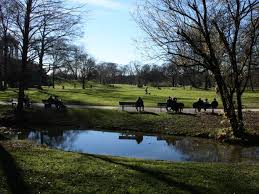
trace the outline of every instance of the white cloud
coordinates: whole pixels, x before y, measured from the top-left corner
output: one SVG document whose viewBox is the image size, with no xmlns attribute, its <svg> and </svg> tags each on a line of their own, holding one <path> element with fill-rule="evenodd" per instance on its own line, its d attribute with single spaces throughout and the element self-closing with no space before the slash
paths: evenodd
<svg viewBox="0 0 259 194">
<path fill-rule="evenodd" d="M 124 7 L 123 4 L 117 1 L 113 0 L 69 0 L 73 2 L 83 3 L 87 5 L 88 4 L 92 5 L 99 6 L 112 9 L 120 9 Z"/>
</svg>

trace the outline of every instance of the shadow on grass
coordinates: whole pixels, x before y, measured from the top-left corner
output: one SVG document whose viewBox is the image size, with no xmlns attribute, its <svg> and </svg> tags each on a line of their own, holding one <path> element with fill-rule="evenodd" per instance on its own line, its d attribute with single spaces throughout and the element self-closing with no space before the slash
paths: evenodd
<svg viewBox="0 0 259 194">
<path fill-rule="evenodd" d="M 75 93 L 85 95 L 83 94 L 88 95 L 96 95 L 98 93 L 97 97 L 98 96 L 101 96 L 109 94 L 113 94 L 117 92 L 119 92 L 115 90 L 110 88 L 111 89 L 92 89 L 88 90 L 78 89 L 62 90 L 57 90 L 56 92 L 62 93 L 66 93 L 70 92 L 71 93 Z"/>
<path fill-rule="evenodd" d="M 0 141 L 3 140 L 7 140 L 9 139 L 4 136 L 0 134 Z"/>
<path fill-rule="evenodd" d="M 212 112 L 206 112 L 207 115 L 211 115 L 217 117 L 222 117 L 224 115 L 222 113 Z"/>
<path fill-rule="evenodd" d="M 23 193 L 29 194 L 31 193 L 30 189 L 25 183 L 22 176 L 22 172 L 20 168 L 17 165 L 15 161 L 11 155 L 6 151 L 4 147 L 0 144 L 0 167 L 1 167 L 3 172 L 6 177 L 7 183 L 11 192 L 12 193 L 16 194 Z"/>
<path fill-rule="evenodd" d="M 141 114 L 146 115 L 151 115 L 160 116 L 160 115 L 154 112 L 149 112 L 145 111 L 143 112 L 127 112 L 128 114 L 137 115 Z"/>
<path fill-rule="evenodd" d="M 43 94 L 49 95 L 50 96 L 54 94 L 47 92 L 49 91 L 43 90 L 39 90 L 37 91 Z"/>
<path fill-rule="evenodd" d="M 177 113 L 173 112 L 168 112 L 168 114 L 173 115 L 183 115 L 190 116 L 197 117 L 197 114 L 191 113 L 187 113 L 181 112 Z"/>
<path fill-rule="evenodd" d="M 259 135 L 257 134 L 253 134 L 245 133 L 244 136 L 245 141 L 243 142 L 247 145 L 250 145 L 259 146 Z"/>
<path fill-rule="evenodd" d="M 202 192 L 198 191 L 203 188 L 195 188 L 192 186 L 182 182 L 178 182 L 172 179 L 168 178 L 168 174 L 150 169 L 135 165 L 127 164 L 115 161 L 109 158 L 95 155 L 90 155 L 91 157 L 105 161 L 113 164 L 120 165 L 128 169 L 134 170 L 144 174 L 147 175 L 147 176 L 157 180 L 158 181 L 162 182 L 169 186 L 173 186 L 188 192 L 192 193 L 196 193 L 198 194 Z"/>
</svg>

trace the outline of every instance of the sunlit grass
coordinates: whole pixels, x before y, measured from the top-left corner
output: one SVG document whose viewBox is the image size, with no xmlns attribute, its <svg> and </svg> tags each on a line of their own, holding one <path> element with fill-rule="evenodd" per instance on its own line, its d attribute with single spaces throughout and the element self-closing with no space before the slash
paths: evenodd
<svg viewBox="0 0 259 194">
<path fill-rule="evenodd" d="M 55 89 L 46 87 L 42 90 L 34 89 L 30 89 L 26 91 L 30 98 L 35 102 L 40 102 L 44 99 L 48 98 L 50 94 L 51 95 L 56 95 L 60 97 L 65 103 L 74 104 L 94 105 L 109 106 L 117 106 L 119 101 L 135 101 L 139 96 L 143 98 L 145 106 L 154 107 L 156 106 L 158 102 L 165 102 L 169 96 L 178 98 L 178 101 L 185 103 L 185 107 L 192 107 L 192 103 L 199 98 L 212 100 L 216 97 L 220 102 L 220 98 L 216 95 L 214 90 L 208 90 L 192 89 L 188 87 L 184 88 L 178 88 L 162 87 L 161 90 L 153 87 L 149 87 L 148 91 L 150 94 L 145 95 L 145 87 L 141 88 L 131 85 L 126 85 L 118 84 L 113 87 L 106 85 L 102 85 L 91 82 L 86 89 L 81 89 L 79 84 L 75 82 L 77 85 L 75 89 L 73 83 L 66 83 L 57 85 Z M 243 99 L 245 107 L 254 108 L 259 108 L 259 91 L 253 92 L 248 91 L 244 94 Z M 9 89 L 6 91 L 0 91 L 0 100 L 5 101 L 11 98 L 17 97 L 17 89 Z M 93 88 L 88 87 L 92 83 Z M 62 89 L 62 86 L 65 86 L 65 89 Z M 222 107 L 222 103 L 220 103 L 220 107 Z"/>
</svg>

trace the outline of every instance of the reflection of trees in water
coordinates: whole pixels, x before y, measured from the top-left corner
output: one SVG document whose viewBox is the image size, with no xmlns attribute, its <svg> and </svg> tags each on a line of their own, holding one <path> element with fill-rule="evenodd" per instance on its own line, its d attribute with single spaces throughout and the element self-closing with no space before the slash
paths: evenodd
<svg viewBox="0 0 259 194">
<path fill-rule="evenodd" d="M 66 131 L 59 129 L 55 129 L 57 130 L 38 131 L 31 131 L 24 134 L 23 135 L 23 136 L 27 136 L 27 138 L 34 140 L 41 144 L 45 144 L 51 147 L 56 147 L 66 150 L 64 149 L 69 149 L 73 148 L 73 144 L 78 137 L 80 131 L 75 130 L 75 131 Z"/>
<path fill-rule="evenodd" d="M 48 134 L 46 141 L 44 138 L 44 143 L 53 147 L 57 147 L 62 149 L 65 150 L 73 150 L 74 146 L 73 145 L 74 143 L 78 137 L 80 133 L 81 132 L 76 130 L 72 131 L 66 131 L 58 130 L 60 131 L 60 135 L 59 133 L 54 134 L 52 133 Z"/>
<path fill-rule="evenodd" d="M 163 136 L 158 138 L 163 139 L 167 142 L 168 145 L 173 147 L 175 148 L 184 154 L 188 156 L 187 160 L 197 161 L 228 162 L 240 162 L 246 160 L 246 159 L 250 160 L 254 160 L 259 157 L 258 156 L 258 152 L 255 151 L 259 148 L 253 147 L 248 148 L 244 147 L 231 145 L 227 145 L 219 143 L 204 139 L 193 138 L 185 137 L 173 137 Z"/>
</svg>

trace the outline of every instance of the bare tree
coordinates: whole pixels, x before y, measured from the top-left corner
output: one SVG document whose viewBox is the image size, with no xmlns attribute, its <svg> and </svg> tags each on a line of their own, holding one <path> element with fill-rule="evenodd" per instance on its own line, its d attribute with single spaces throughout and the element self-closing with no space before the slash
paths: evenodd
<svg viewBox="0 0 259 194">
<path fill-rule="evenodd" d="M 98 64 L 96 68 L 98 73 L 99 81 L 100 84 L 105 84 L 105 78 L 106 66 L 104 62 L 103 62 L 99 64 Z"/>
<path fill-rule="evenodd" d="M 55 44 L 57 44 L 59 39 L 70 38 L 74 38 L 80 34 L 82 34 L 79 26 L 81 22 L 80 8 L 78 7 L 68 8 L 64 3 L 64 1 L 60 0 L 44 0 L 41 5 L 41 14 L 38 20 L 38 26 L 39 30 L 35 37 L 35 41 L 33 46 L 37 53 L 39 64 L 39 71 L 40 77 L 43 76 L 44 57 L 50 48 Z M 42 84 L 40 79 L 39 84 L 40 88 Z"/>
<path fill-rule="evenodd" d="M 142 87 L 141 76 L 141 68 L 142 64 L 138 61 L 131 61 L 129 64 L 130 67 L 133 67 L 135 72 L 137 81 L 137 85 L 140 87 Z"/>
<path fill-rule="evenodd" d="M 85 86 L 86 80 L 89 81 L 92 75 L 95 68 L 95 63 L 96 65 L 94 58 L 90 57 L 85 53 L 81 55 L 80 60 L 80 68 L 79 66 L 80 71 L 80 75 L 82 82 L 82 89 L 85 89 Z"/>
<path fill-rule="evenodd" d="M 69 73 L 70 74 L 73 76 L 74 80 L 78 80 L 80 71 L 81 59 L 82 55 L 86 54 L 84 53 L 83 49 L 78 46 L 74 45 L 68 45 L 67 53 L 66 62 L 65 66 Z"/>
<path fill-rule="evenodd" d="M 11 31 L 11 25 L 13 18 L 13 11 L 14 1 L 4 0 L 0 0 L 0 30 L 2 47 L 3 55 L 3 67 L 1 67 L 1 73 L 0 71 L 1 80 L 1 84 L 0 82 L 1 88 L 6 89 L 7 87 L 7 73 L 8 53 L 8 49 L 10 42 L 13 38 L 10 35 Z M 2 85 L 2 80 L 4 83 L 4 85 Z"/>
<path fill-rule="evenodd" d="M 244 137 L 244 126 L 242 108 L 242 95 L 246 88 L 255 51 L 255 44 L 259 34 L 259 27 L 258 8 L 259 4 L 258 0 L 146 0 L 145 3 L 141 4 L 137 12 L 137 21 L 142 29 L 148 34 L 155 46 L 161 48 L 161 54 L 171 60 L 177 57 L 178 65 L 195 66 L 199 65 L 208 70 L 213 74 L 219 89 L 225 112 L 226 112 L 235 136 L 238 137 Z M 238 111 L 235 111 L 236 107 Z"/>
<path fill-rule="evenodd" d="M 52 75 L 52 87 L 55 88 L 55 76 L 58 69 L 64 68 L 64 70 L 66 65 L 64 65 L 68 62 L 67 60 L 69 53 L 69 47 L 65 39 L 59 39 L 54 45 L 50 47 L 50 49 L 47 54 L 50 56 L 50 60 L 49 71 L 51 71 Z"/>
<path fill-rule="evenodd" d="M 25 86 L 27 77 L 26 74 L 26 69 L 28 65 L 29 61 L 29 57 L 28 56 L 30 47 L 30 43 L 32 38 L 36 31 L 36 30 L 37 29 L 33 28 L 32 22 L 35 17 L 37 17 L 37 13 L 33 17 L 33 11 L 37 9 L 37 5 L 34 0 L 28 0 L 22 1 L 14 0 L 13 14 L 15 15 L 14 20 L 14 25 L 12 29 L 16 36 L 17 38 L 18 36 L 21 41 L 20 43 L 21 47 L 21 57 L 22 55 L 21 64 L 21 72 L 19 80 L 18 106 L 17 109 L 18 113 L 22 112 L 23 108 L 23 103 Z"/>
</svg>

